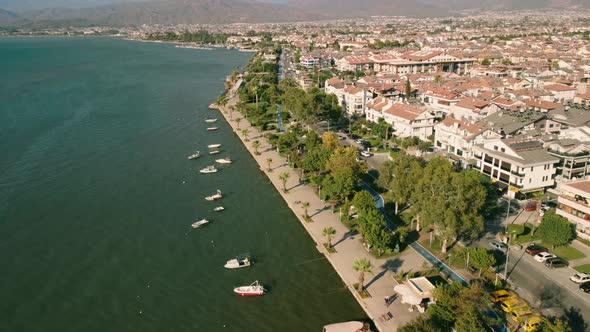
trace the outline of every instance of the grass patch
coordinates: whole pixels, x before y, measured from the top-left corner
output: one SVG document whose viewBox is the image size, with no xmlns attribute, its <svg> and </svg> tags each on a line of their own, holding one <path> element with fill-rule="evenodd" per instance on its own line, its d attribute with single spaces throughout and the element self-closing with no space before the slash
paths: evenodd
<svg viewBox="0 0 590 332">
<path fill-rule="evenodd" d="M 358 292 L 362 299 L 363 298 L 371 298 L 371 296 L 369 292 L 366 289 L 362 291 L 359 290 L 359 283 L 354 283 L 356 284 L 353 284 L 354 289 Z"/>
<path fill-rule="evenodd" d="M 587 246 L 590 247 L 590 240 L 579 238 L 578 239 L 578 240 Z"/>
<path fill-rule="evenodd" d="M 329 243 L 323 243 L 323 245 L 327 251 L 331 254 L 332 254 L 337 252 L 335 248 L 333 247 L 331 247 L 327 244 Z"/>
<path fill-rule="evenodd" d="M 535 235 L 532 235 L 532 231 L 533 227 L 532 225 L 528 223 L 524 225 L 524 229 L 521 235 L 517 237 L 515 242 L 519 244 L 531 242 L 540 240 L 539 239 L 536 232 Z"/>
<path fill-rule="evenodd" d="M 550 249 L 550 253 L 551 252 L 560 257 L 567 260 L 573 260 L 582 258 L 586 257 L 586 255 L 578 250 L 570 246 L 559 246 L 561 247 L 557 247 L 554 249 Z"/>
<path fill-rule="evenodd" d="M 457 245 L 447 249 L 447 253 L 442 253 L 442 243 L 441 239 L 437 237 L 433 237 L 432 245 L 430 245 L 429 235 L 425 235 L 424 237 L 420 239 L 421 244 L 444 263 L 449 266 L 453 268 L 462 269 L 466 269 L 466 262 L 463 258 L 463 248 Z"/>
<path fill-rule="evenodd" d="M 573 268 L 576 270 L 576 271 L 585 273 L 590 274 L 590 264 L 586 264 L 584 265 L 580 265 Z"/>
</svg>

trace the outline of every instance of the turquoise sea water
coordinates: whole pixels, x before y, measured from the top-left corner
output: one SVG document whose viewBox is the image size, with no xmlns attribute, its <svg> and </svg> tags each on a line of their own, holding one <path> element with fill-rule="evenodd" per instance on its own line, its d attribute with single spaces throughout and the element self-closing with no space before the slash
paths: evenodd
<svg viewBox="0 0 590 332">
<path fill-rule="evenodd" d="M 223 89 L 223 79 L 232 69 L 247 62 L 251 54 L 225 50 L 205 51 L 174 48 L 170 45 L 131 42 L 107 38 L 71 39 L 48 38 L 44 39 L 0 39 L 0 331 L 320 331 L 323 324 L 365 317 L 363 312 L 328 263 L 320 257 L 311 239 L 219 115 L 218 132 L 206 132 L 204 118 L 216 115 L 206 108 Z M 191 162 L 186 157 L 197 149 L 204 153 L 207 144 L 223 143 L 221 157 L 230 156 L 237 162 L 212 175 L 200 175 L 197 170 L 213 163 L 214 156 L 205 155 Z M 257 279 L 271 290 L 267 296 L 256 298 L 239 298 L 232 293 L 233 286 L 249 284 Z M 249 269 L 224 270 L 223 263 L 243 251 L 253 254 L 257 263 Z M 210 210 L 219 204 L 203 200 L 218 188 L 226 195 L 220 202 L 227 210 L 217 214 Z M 194 220 L 206 217 L 213 223 L 195 231 L 189 226 Z"/>
</svg>

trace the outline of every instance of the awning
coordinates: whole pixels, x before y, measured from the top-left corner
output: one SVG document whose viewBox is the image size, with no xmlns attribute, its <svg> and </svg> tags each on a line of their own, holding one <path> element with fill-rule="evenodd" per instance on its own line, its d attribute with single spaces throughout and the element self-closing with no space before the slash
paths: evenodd
<svg viewBox="0 0 590 332">
<path fill-rule="evenodd" d="M 413 305 L 417 305 L 421 303 L 422 299 L 416 296 L 414 292 L 408 287 L 405 285 L 401 284 L 394 286 L 394 291 L 401 295 L 402 297 L 402 303 L 407 303 Z"/>
</svg>

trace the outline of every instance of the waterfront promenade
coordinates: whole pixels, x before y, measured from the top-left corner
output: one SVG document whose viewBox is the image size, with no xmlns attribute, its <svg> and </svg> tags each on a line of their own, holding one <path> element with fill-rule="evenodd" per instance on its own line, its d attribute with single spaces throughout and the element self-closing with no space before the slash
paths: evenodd
<svg viewBox="0 0 590 332">
<path fill-rule="evenodd" d="M 402 271 L 407 272 L 423 270 L 426 263 L 414 250 L 406 250 L 397 256 L 386 259 L 376 259 L 367 252 L 360 240 L 360 234 L 352 235 L 346 227 L 339 221 L 338 214 L 332 212 L 330 208 L 319 199 L 315 188 L 300 184 L 297 172 L 288 166 L 287 160 L 272 149 L 264 137 L 264 133 L 249 124 L 238 111 L 233 113 L 233 121 L 229 117 L 228 108 L 237 103 L 237 97 L 231 97 L 225 108 L 220 108 L 221 113 L 256 161 L 288 205 L 293 211 L 316 244 L 318 249 L 322 253 L 335 269 L 345 284 L 380 331 L 394 331 L 419 315 L 416 311 L 410 313 L 409 305 L 401 303 L 401 298 L 394 299 L 388 306 L 384 301 L 384 297 L 395 297 L 393 287 L 397 284 L 393 277 Z M 354 259 L 369 259 L 373 266 L 373 273 L 365 275 L 365 284 L 371 297 L 362 299 L 352 285 L 358 282 L 358 273 L 352 269 Z M 325 227 L 333 227 L 337 232 L 332 242 L 337 252 L 329 254 L 323 245 L 327 240 L 322 236 L 322 232 Z M 314 222 L 306 222 L 304 216 L 304 210 L 300 202 L 309 202 L 308 213 Z M 287 192 L 283 192 L 283 184 L 279 178 L 280 174 L 286 172 L 290 175 L 286 184 Z M 262 144 L 257 150 L 261 153 L 257 156 L 252 143 L 257 140 Z M 247 141 L 241 131 L 247 127 L 250 131 Z M 390 312 L 394 319 L 387 320 L 382 317 Z M 271 171 L 268 171 L 268 158 L 272 159 Z M 242 119 L 239 123 L 239 130 L 237 119 Z"/>
</svg>

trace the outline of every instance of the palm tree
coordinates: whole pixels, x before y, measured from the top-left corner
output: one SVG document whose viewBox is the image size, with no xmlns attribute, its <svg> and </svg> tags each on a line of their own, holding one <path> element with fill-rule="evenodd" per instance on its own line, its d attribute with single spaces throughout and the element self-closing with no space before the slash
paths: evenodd
<svg viewBox="0 0 590 332">
<path fill-rule="evenodd" d="M 283 187 L 283 191 L 286 192 L 287 192 L 286 183 L 290 175 L 288 172 L 284 172 L 279 175 L 279 179 L 282 181 Z"/>
<path fill-rule="evenodd" d="M 258 155 L 260 155 L 259 151 L 258 150 L 258 149 L 261 145 L 261 143 L 257 140 L 253 142 L 252 145 L 253 146 L 255 150 L 255 154 Z"/>
<path fill-rule="evenodd" d="M 272 160 L 273 162 L 272 158 L 268 158 L 266 159 L 268 166 L 268 170 L 269 172 L 272 171 L 271 166 Z"/>
<path fill-rule="evenodd" d="M 237 127 L 238 131 L 240 128 L 240 123 L 242 119 L 243 118 L 238 118 L 237 120 L 236 118 Z"/>
<path fill-rule="evenodd" d="M 234 106 L 236 105 L 233 105 L 229 107 L 230 113 L 230 120 L 233 120 L 233 112 L 234 112 L 236 107 Z"/>
<path fill-rule="evenodd" d="M 353 265 L 353 270 L 360 272 L 359 273 L 359 284 L 360 292 L 364 291 L 364 277 L 365 273 L 372 273 L 372 269 L 373 267 L 371 263 L 368 259 L 355 259 Z"/>
<path fill-rule="evenodd" d="M 248 128 L 246 128 L 242 130 L 242 133 L 245 138 L 245 141 L 249 141 L 249 139 L 248 135 L 250 131 Z"/>
<path fill-rule="evenodd" d="M 308 209 L 310 205 L 310 203 L 308 202 L 302 202 L 301 205 L 304 210 L 304 215 L 305 219 L 308 219 L 309 218 L 308 213 Z"/>
<path fill-rule="evenodd" d="M 255 94 L 256 102 L 256 111 L 258 111 L 258 89 L 259 91 L 258 85 L 254 85 L 251 89 Z"/>
<path fill-rule="evenodd" d="M 327 227 L 325 228 L 324 228 L 322 233 L 327 239 L 329 249 L 330 248 L 332 248 L 332 244 L 331 241 L 333 237 L 336 233 L 336 230 L 332 227 Z"/>
</svg>

